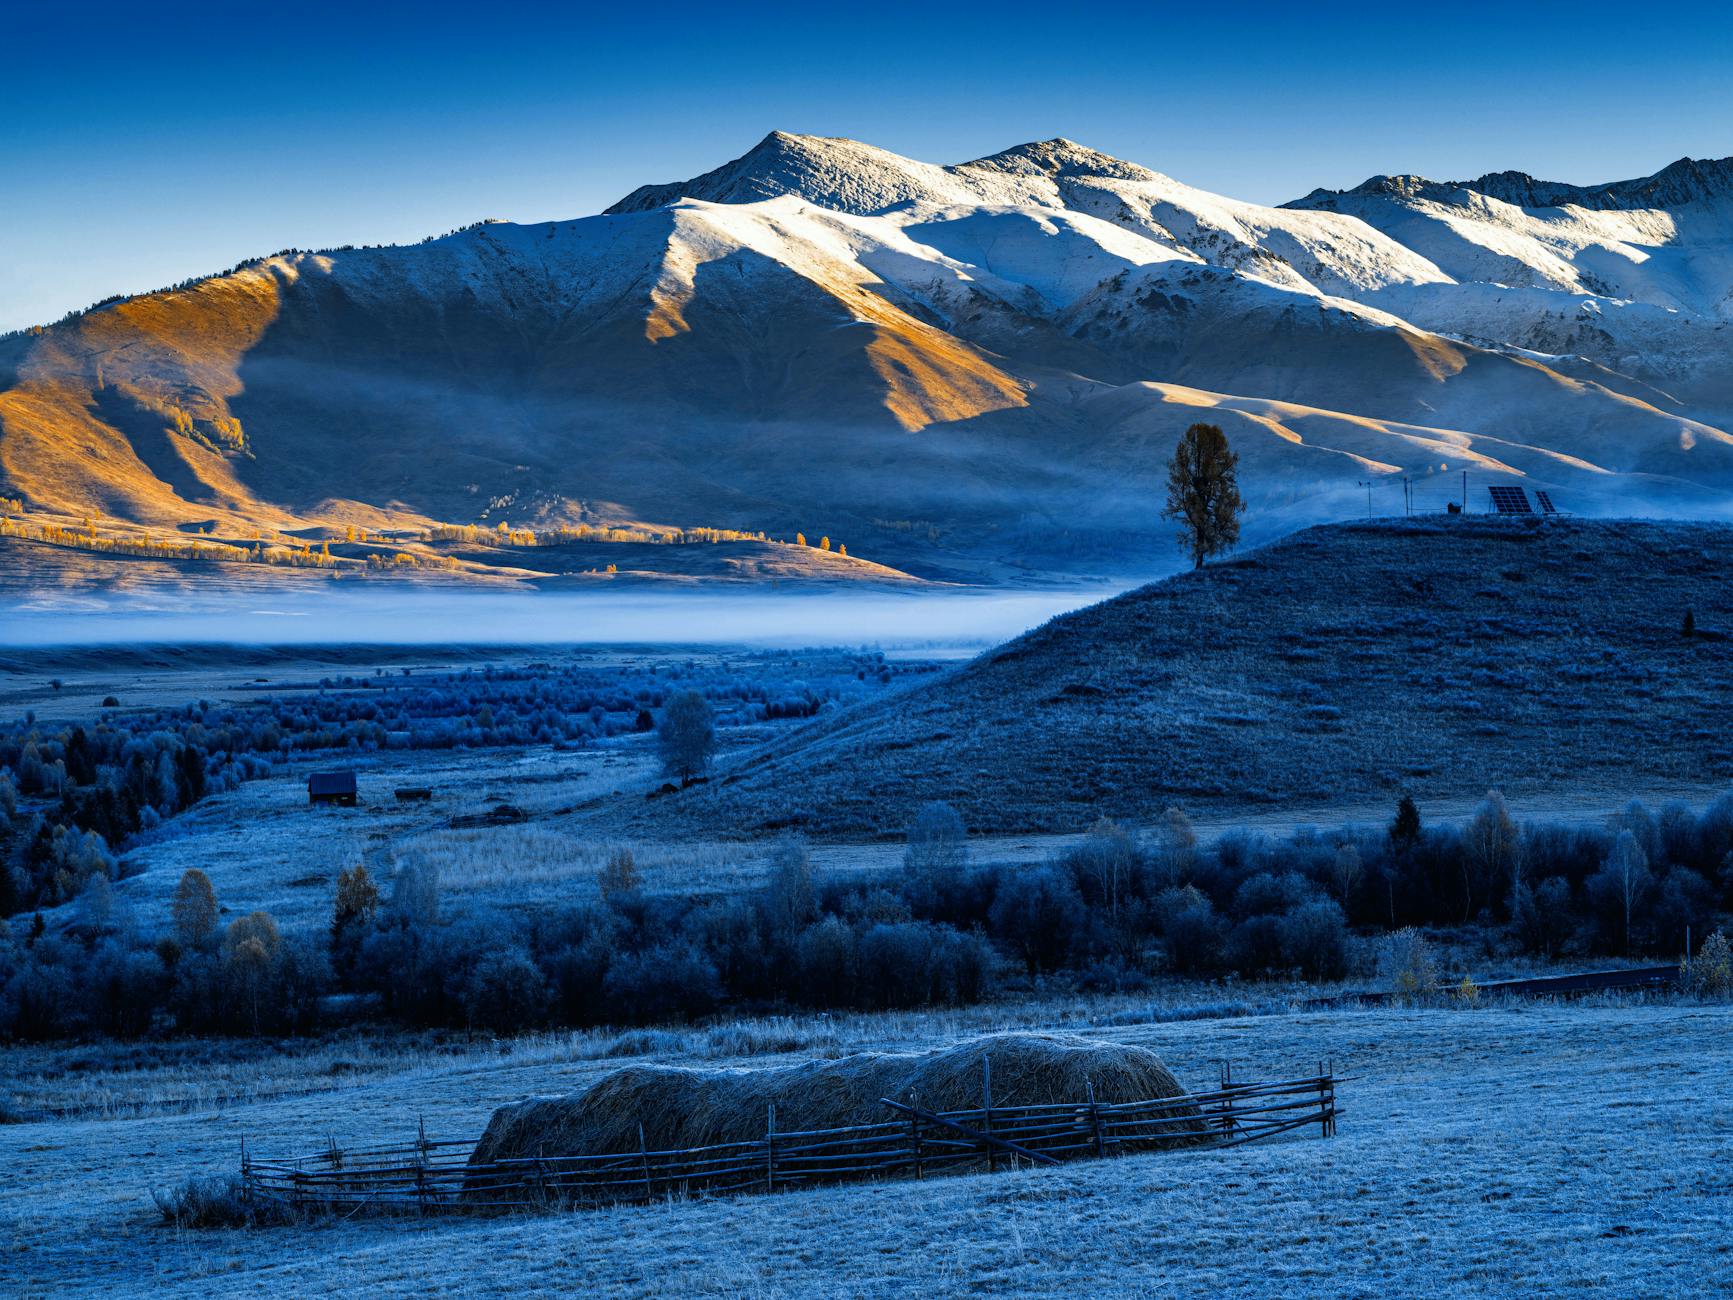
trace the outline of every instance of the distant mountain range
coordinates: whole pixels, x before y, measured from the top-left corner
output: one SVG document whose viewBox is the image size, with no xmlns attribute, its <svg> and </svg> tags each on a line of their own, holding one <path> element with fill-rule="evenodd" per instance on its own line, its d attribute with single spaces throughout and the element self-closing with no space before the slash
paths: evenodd
<svg viewBox="0 0 1733 1300">
<path fill-rule="evenodd" d="M 1733 172 L 1733 161 L 1676 163 L 1645 179 L 1579 188 L 1506 172 L 1456 184 L 1390 176 L 1272 208 L 1223 198 L 1062 139 L 1033 143 L 954 167 L 917 162 L 853 141 L 774 133 L 736 161 L 688 181 L 641 187 L 598 217 L 529 226 L 490 222 L 414 246 L 281 253 L 178 288 L 126 299 L 0 341 L 0 496 L 21 499 L 26 518 L 68 525 L 95 515 L 120 527 L 338 541 L 357 528 L 408 538 L 433 523 L 733 529 L 778 538 L 833 536 L 859 559 L 933 579 L 999 583 L 1149 575 L 1177 560 L 1160 511 L 1163 465 L 1180 430 L 1199 418 L 1223 424 L 1243 459 L 1250 541 L 1367 509 L 1400 512 L 1402 476 L 1426 510 L 1494 482 L 1530 482 L 1584 514 L 1733 515 Z M 819 576 L 882 579 L 883 568 L 826 558 Z"/>
</svg>

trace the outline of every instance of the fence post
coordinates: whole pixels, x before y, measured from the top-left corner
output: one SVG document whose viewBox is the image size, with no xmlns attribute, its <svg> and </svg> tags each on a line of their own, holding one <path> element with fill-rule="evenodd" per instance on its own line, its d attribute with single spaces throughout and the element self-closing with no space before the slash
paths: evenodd
<svg viewBox="0 0 1733 1300">
<path fill-rule="evenodd" d="M 1232 1139 L 1235 1127 L 1232 1109 L 1232 1097 L 1231 1062 L 1224 1059 L 1220 1063 L 1220 1071 L 1219 1075 L 1221 1099 L 1219 1103 L 1220 1117 L 1218 1121 L 1222 1142 Z"/>
<path fill-rule="evenodd" d="M 250 1217 L 253 1206 L 253 1182 L 250 1167 L 250 1159 L 244 1136 L 241 1141 L 241 1170 L 243 1203 L 247 1207 Z"/>
<path fill-rule="evenodd" d="M 918 1097 L 911 1089 L 910 1104 L 915 1109 L 911 1111 L 910 1121 L 911 1131 L 911 1142 L 916 1180 L 921 1180 L 924 1176 L 923 1153 L 920 1128 L 920 1118 L 918 1112 Z"/>
<path fill-rule="evenodd" d="M 427 1158 L 428 1144 L 426 1136 L 424 1116 L 418 1115 L 418 1133 L 416 1143 L 416 1174 L 418 1211 L 420 1215 L 425 1216 L 428 1208 L 427 1167 Z"/>
<path fill-rule="evenodd" d="M 653 1199 L 653 1193 L 644 1128 L 640 1120 L 638 1126 L 642 1171 L 642 1175 L 647 1203 Z"/>
<path fill-rule="evenodd" d="M 767 1191 L 775 1192 L 774 1147 L 775 1125 L 775 1106 L 772 1102 L 768 1107 L 766 1149 L 766 1165 Z"/>
<path fill-rule="evenodd" d="M 1104 1147 L 1097 1101 L 1092 1081 L 1086 1081 L 1086 1085 L 1090 1117 L 1093 1134 L 1094 1150 L 1098 1159 L 1104 1155 Z"/>
<path fill-rule="evenodd" d="M 990 1055 L 983 1055 L 983 1111 L 982 1132 L 989 1135 L 992 1131 L 992 1105 Z M 995 1172 L 994 1147 L 989 1142 L 985 1146 L 987 1166 L 987 1172 L 991 1173 Z"/>
</svg>

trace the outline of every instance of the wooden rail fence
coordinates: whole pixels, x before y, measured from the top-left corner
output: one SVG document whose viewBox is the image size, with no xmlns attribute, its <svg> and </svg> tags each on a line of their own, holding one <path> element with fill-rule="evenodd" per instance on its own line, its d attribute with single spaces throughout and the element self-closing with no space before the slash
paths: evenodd
<svg viewBox="0 0 1733 1300">
<path fill-rule="evenodd" d="M 591 1155 L 525 1157 L 473 1163 L 474 1139 L 429 1140 L 423 1125 L 411 1144 L 345 1150 L 332 1141 L 324 1151 L 289 1159 L 264 1159 L 242 1152 L 243 1195 L 303 1212 L 354 1214 L 359 1212 L 430 1213 L 594 1205 L 677 1196 L 768 1191 L 850 1179 L 908 1177 L 1039 1165 L 1173 1147 L 1232 1147 L 1316 1127 L 1320 1138 L 1335 1135 L 1339 1077 L 1322 1066 L 1317 1075 L 1284 1081 L 1236 1083 L 1224 1069 L 1220 1088 L 1209 1092 L 1118 1103 L 1097 1102 L 1092 1086 L 1082 1101 L 1030 1106 L 993 1105 L 988 1084 L 979 1110 L 936 1112 L 921 1107 L 918 1099 L 882 1099 L 888 1116 L 883 1122 L 808 1131 L 780 1131 L 769 1107 L 764 1138 L 690 1149 L 650 1150 L 640 1125 L 637 1151 Z"/>
</svg>

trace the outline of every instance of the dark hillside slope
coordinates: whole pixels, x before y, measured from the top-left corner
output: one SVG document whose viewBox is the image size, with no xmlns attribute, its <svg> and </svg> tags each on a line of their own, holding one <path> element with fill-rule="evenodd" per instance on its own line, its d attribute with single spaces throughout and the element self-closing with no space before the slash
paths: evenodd
<svg viewBox="0 0 1733 1300">
<path fill-rule="evenodd" d="M 923 800 L 949 800 L 975 831 L 1078 830 L 1099 814 L 1144 819 L 1175 803 L 1194 811 L 1392 801 L 1403 791 L 1426 797 L 1607 789 L 1615 798 L 1634 781 L 1699 786 L 1733 776 L 1733 529 L 1716 525 L 1441 517 L 1318 527 L 1199 573 L 1185 574 L 1060 618 L 914 691 L 823 720 L 727 769 L 712 784 L 643 806 L 639 824 L 747 831 L 784 825 L 822 835 L 898 832 Z M 1682 635 L 1685 611 L 1693 610 L 1697 636 Z"/>
</svg>

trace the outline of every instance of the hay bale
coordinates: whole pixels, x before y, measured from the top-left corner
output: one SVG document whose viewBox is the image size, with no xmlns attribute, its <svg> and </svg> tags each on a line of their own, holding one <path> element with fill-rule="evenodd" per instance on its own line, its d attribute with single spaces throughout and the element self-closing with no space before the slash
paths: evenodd
<svg viewBox="0 0 1733 1300">
<path fill-rule="evenodd" d="M 497 1109 L 470 1159 L 472 1168 L 502 1160 L 638 1153 L 641 1133 L 650 1151 L 667 1151 L 759 1140 L 765 1136 L 768 1107 L 775 1105 L 779 1133 L 879 1124 L 892 1117 L 880 1099 L 915 1100 L 925 1110 L 956 1113 L 980 1108 L 984 1058 L 990 1057 L 995 1108 L 1085 1101 L 1091 1084 L 1098 1102 L 1110 1103 L 1180 1096 L 1184 1091 L 1156 1054 L 1143 1048 L 1051 1034 L 1000 1034 L 926 1054 L 867 1054 L 772 1068 L 716 1069 L 636 1065 L 617 1070 L 575 1096 L 533 1099 Z M 1138 1143 L 1146 1147 L 1180 1145 L 1203 1131 L 1202 1119 L 1171 1135 Z"/>
</svg>

